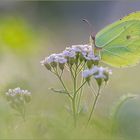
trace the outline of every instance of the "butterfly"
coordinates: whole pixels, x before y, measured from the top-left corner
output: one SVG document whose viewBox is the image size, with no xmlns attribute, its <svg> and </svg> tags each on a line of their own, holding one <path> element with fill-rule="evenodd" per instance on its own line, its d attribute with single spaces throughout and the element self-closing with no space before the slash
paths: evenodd
<svg viewBox="0 0 140 140">
<path fill-rule="evenodd" d="M 94 38 L 95 40 L 95 50 L 99 50 L 101 57 L 102 61 L 105 63 L 110 65 L 114 67 L 124 67 L 133 66 L 137 64 L 140 60 L 140 11 L 138 11 L 130 14 L 115 22 L 109 25 L 97 33 Z"/>
</svg>

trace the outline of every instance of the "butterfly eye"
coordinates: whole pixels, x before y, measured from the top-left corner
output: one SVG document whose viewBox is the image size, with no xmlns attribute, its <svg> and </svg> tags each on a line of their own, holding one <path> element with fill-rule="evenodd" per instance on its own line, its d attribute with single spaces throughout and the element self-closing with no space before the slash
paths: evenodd
<svg viewBox="0 0 140 140">
<path fill-rule="evenodd" d="M 93 40 L 95 40 L 95 36 L 91 34 L 92 41 Z"/>
</svg>

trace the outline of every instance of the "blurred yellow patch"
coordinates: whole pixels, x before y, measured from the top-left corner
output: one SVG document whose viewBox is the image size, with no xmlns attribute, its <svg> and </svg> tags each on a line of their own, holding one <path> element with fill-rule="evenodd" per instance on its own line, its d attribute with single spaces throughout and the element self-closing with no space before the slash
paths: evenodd
<svg viewBox="0 0 140 140">
<path fill-rule="evenodd" d="M 15 17 L 17 18 L 9 18 L 1 19 L 0 26 L 0 44 L 3 44 L 4 48 L 5 46 L 7 47 L 16 53 L 21 54 L 31 53 L 35 46 L 34 46 L 36 39 L 35 32 L 24 19 Z"/>
</svg>

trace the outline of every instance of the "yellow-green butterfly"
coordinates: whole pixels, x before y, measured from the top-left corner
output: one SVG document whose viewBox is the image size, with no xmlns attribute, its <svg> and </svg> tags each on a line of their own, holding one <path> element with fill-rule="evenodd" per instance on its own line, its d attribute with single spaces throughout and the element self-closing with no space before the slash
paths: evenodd
<svg viewBox="0 0 140 140">
<path fill-rule="evenodd" d="M 99 49 L 101 55 L 102 61 L 112 66 L 117 67 L 124 67 L 136 65 L 140 60 L 140 11 L 134 13 L 132 13 L 116 22 L 106 27 L 97 33 L 95 37 L 95 49 Z"/>
</svg>

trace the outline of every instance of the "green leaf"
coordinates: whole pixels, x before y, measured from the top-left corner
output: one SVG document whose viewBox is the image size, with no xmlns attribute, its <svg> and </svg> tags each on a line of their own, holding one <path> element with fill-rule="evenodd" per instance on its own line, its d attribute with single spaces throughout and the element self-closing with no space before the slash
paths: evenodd
<svg viewBox="0 0 140 140">
<path fill-rule="evenodd" d="M 140 58 L 140 12 L 136 12 L 129 15 L 110 25 L 106 27 L 98 33 L 97 34 L 95 38 L 95 44 L 97 48 L 100 48 L 100 52 L 103 63 L 104 62 L 112 66 L 117 67 L 125 67 L 135 65 L 139 62 Z"/>
<path fill-rule="evenodd" d="M 64 90 L 59 90 L 52 88 L 49 89 L 55 93 L 61 93 L 66 94 L 68 93 Z"/>
<path fill-rule="evenodd" d="M 130 99 L 138 97 L 136 96 L 138 95 L 130 94 L 125 94 L 127 95 L 122 95 L 118 101 L 114 104 L 111 110 L 111 114 L 110 114 L 112 119 L 115 119 L 116 116 L 121 107 L 124 103 Z"/>
</svg>

